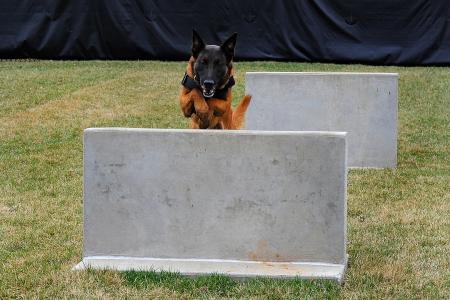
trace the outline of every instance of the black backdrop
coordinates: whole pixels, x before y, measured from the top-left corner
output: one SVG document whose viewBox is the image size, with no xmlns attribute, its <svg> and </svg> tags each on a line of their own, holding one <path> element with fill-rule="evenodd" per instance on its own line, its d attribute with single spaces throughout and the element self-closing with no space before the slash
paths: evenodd
<svg viewBox="0 0 450 300">
<path fill-rule="evenodd" d="M 192 28 L 196 28 L 207 43 L 218 43 L 234 31 L 238 32 L 237 59 L 291 60 L 307 61 L 356 62 L 376 64 L 424 65 L 435 64 L 450 64 L 450 0 L 246 0 L 83 0 L 0 0 L 0 58 L 96 59 L 152 59 L 185 60 L 189 55 Z"/>
</svg>

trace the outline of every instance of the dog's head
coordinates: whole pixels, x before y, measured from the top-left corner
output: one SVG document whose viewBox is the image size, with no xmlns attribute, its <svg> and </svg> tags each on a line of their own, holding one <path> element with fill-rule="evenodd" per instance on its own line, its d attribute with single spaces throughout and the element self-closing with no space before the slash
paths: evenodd
<svg viewBox="0 0 450 300">
<path fill-rule="evenodd" d="M 204 97 L 212 97 L 217 89 L 221 89 L 228 81 L 232 64 L 237 37 L 237 33 L 232 34 L 221 46 L 215 45 L 206 45 L 195 30 L 193 32 L 192 55 L 195 60 L 193 68 L 194 75 L 194 79 L 200 83 Z"/>
</svg>

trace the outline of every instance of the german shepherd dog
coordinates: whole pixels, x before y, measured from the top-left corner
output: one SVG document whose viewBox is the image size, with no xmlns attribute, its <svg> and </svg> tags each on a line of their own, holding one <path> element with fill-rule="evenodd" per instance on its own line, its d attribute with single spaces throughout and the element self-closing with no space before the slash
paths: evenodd
<svg viewBox="0 0 450 300">
<path fill-rule="evenodd" d="M 243 125 L 246 111 L 251 99 L 251 95 L 246 95 L 233 112 L 231 107 L 232 99 L 232 93 L 231 89 L 235 82 L 233 76 L 234 71 L 233 66 L 234 50 L 236 45 L 237 33 L 232 34 L 221 46 L 215 45 L 206 45 L 195 30 L 193 32 L 192 53 L 187 66 L 186 72 L 182 81 L 183 86 L 181 91 L 180 100 L 181 109 L 185 117 L 191 118 L 190 128 L 199 129 L 240 129 Z"/>
</svg>

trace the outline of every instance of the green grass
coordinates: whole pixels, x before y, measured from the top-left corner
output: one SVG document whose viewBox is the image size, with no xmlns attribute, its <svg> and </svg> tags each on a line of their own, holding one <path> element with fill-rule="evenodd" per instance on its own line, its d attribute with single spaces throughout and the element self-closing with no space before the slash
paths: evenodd
<svg viewBox="0 0 450 300">
<path fill-rule="evenodd" d="M 72 272 L 71 267 L 80 261 L 82 253 L 82 132 L 84 128 L 98 126 L 157 127 L 185 128 L 188 122 L 181 114 L 178 104 L 179 84 L 185 68 L 184 62 L 114 61 L 55 62 L 51 61 L 0 61 L 0 298 L 143 298 L 166 299 L 257 299 L 340 298 L 449 299 L 450 293 L 450 68 L 411 68 L 350 65 L 256 62 L 237 62 L 237 84 L 234 89 L 236 103 L 244 94 L 244 72 L 249 71 L 337 71 L 400 72 L 399 100 L 398 169 L 389 170 L 351 170 L 348 182 L 348 241 L 349 267 L 343 287 L 327 281 L 278 280 L 262 279 L 235 281 L 223 276 L 209 276 L 190 279 L 176 274 L 98 271 Z"/>
</svg>

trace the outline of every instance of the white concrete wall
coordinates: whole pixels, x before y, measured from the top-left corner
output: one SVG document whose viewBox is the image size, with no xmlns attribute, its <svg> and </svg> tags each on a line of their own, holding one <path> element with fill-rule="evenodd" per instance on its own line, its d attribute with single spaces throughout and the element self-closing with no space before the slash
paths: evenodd
<svg viewBox="0 0 450 300">
<path fill-rule="evenodd" d="M 87 267 L 129 269 L 156 269 L 178 271 L 184 274 L 196 274 L 218 272 L 240 277 L 260 275 L 278 277 L 302 276 L 309 278 L 330 278 L 341 280 L 346 264 L 346 134 L 325 132 L 281 132 L 173 130 L 153 129 L 105 129 L 86 129 L 84 139 L 84 259 L 77 268 Z"/>
<path fill-rule="evenodd" d="M 247 112 L 246 123 L 246 128 L 252 130 L 280 130 L 309 131 L 313 130 L 330 131 L 343 131 L 348 132 L 348 167 L 396 167 L 397 161 L 397 102 L 398 74 L 390 73 L 324 73 L 280 72 L 248 72 L 246 76 L 246 93 L 252 95 L 252 102 Z"/>
</svg>

